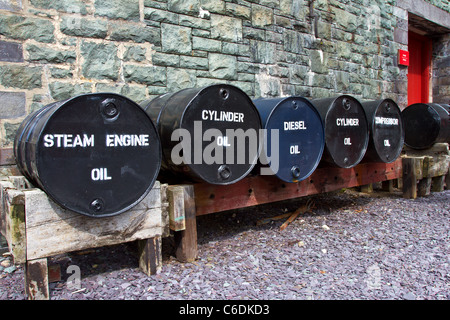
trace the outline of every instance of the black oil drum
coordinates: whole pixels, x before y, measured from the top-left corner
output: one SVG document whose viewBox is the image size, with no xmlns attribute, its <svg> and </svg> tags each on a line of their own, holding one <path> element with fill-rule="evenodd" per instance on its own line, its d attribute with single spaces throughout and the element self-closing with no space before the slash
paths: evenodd
<svg viewBox="0 0 450 320">
<path fill-rule="evenodd" d="M 335 97 L 312 100 L 313 105 L 317 108 L 324 124 L 325 136 L 325 151 L 322 159 L 327 164 L 343 168 L 351 168 L 357 165 L 363 158 L 367 149 L 369 140 L 369 132 L 368 125 L 364 109 L 358 100 L 351 96 L 345 95 Z"/>
<path fill-rule="evenodd" d="M 391 99 L 379 99 L 381 100 L 363 102 L 361 103 L 366 113 L 370 134 L 369 143 L 364 160 L 371 162 L 379 162 L 390 163 L 396 160 L 399 156 L 402 150 L 404 142 L 404 132 L 401 111 L 397 104 Z"/>
<path fill-rule="evenodd" d="M 261 168 L 269 168 L 272 173 L 285 182 L 296 182 L 304 180 L 312 174 L 317 167 L 321 159 L 324 148 L 324 131 L 322 121 L 318 112 L 308 99 L 301 97 L 293 96 L 285 98 L 276 98 L 258 99 L 253 101 L 260 114 L 263 126 L 267 134 L 263 144 L 265 152 L 266 158 Z"/>
<path fill-rule="evenodd" d="M 161 170 L 162 179 L 202 181 L 212 184 L 225 185 L 237 182 L 246 176 L 253 168 L 257 162 L 260 150 L 258 135 L 261 128 L 261 121 L 258 113 L 250 98 L 239 88 L 225 84 L 218 84 L 199 88 L 190 88 L 162 95 L 152 100 L 143 102 L 141 106 L 149 115 L 157 126 L 163 148 L 163 160 Z"/>
<path fill-rule="evenodd" d="M 62 207 L 87 216 L 102 217 L 117 215 L 131 208 L 142 200 L 153 187 L 161 165 L 161 146 L 156 129 L 148 115 L 136 103 L 120 95 L 109 93 L 97 93 L 77 96 L 67 100 L 50 104 L 31 114 L 23 121 L 17 132 L 14 144 L 14 151 L 17 165 L 24 176 L 32 183 L 46 192 L 48 196 Z"/>
<path fill-rule="evenodd" d="M 450 128 L 449 111 L 443 106 L 433 103 L 416 103 L 405 108 L 402 113 L 405 131 L 405 144 L 414 149 L 425 149 L 434 145 L 432 144 L 443 142 L 450 142 Z"/>
</svg>

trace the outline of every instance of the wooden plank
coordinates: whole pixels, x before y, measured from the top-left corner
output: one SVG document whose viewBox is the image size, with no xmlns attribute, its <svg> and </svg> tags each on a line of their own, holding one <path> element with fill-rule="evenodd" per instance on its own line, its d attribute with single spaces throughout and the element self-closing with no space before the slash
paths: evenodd
<svg viewBox="0 0 450 320">
<path fill-rule="evenodd" d="M 162 237 L 166 237 L 170 236 L 169 217 L 169 211 L 168 190 L 168 184 L 161 183 L 160 185 L 161 203 L 161 216 L 163 228 L 163 232 Z"/>
<path fill-rule="evenodd" d="M 419 161 L 420 163 L 420 158 L 411 158 L 405 157 L 407 158 L 403 158 L 403 176 L 402 180 L 403 184 L 403 198 L 415 199 L 417 196 L 417 172 L 416 168 Z"/>
<path fill-rule="evenodd" d="M 409 156 L 415 157 L 419 157 L 429 155 L 445 154 L 450 155 L 449 144 L 447 143 L 437 143 L 432 146 L 432 147 L 425 149 L 414 149 L 404 145 L 403 149 L 403 153 Z"/>
<path fill-rule="evenodd" d="M 25 200 L 27 259 L 31 260 L 67 252 L 110 245 L 142 239 L 148 239 L 162 234 L 163 227 L 161 217 L 159 181 L 143 200 L 130 210 L 113 217 L 95 218 L 85 216 L 68 210 L 64 210 L 47 197 L 44 192 L 38 189 L 24 190 Z"/>
<path fill-rule="evenodd" d="M 388 181 L 383 181 L 382 184 L 382 190 L 385 191 L 392 193 L 394 190 L 394 180 L 386 180 Z"/>
<path fill-rule="evenodd" d="M 447 143 L 437 143 L 430 148 L 421 150 L 417 150 L 409 148 L 405 145 L 403 152 L 405 157 L 412 157 L 423 158 L 423 164 L 417 164 L 422 167 L 422 176 L 418 175 L 418 179 L 421 179 L 423 177 L 433 177 L 445 175 L 448 171 L 449 166 L 450 162 L 450 154 L 449 147 Z"/>
<path fill-rule="evenodd" d="M 445 177 L 445 181 L 446 189 L 449 190 L 450 188 L 450 169 L 449 171 L 446 175 Z"/>
<path fill-rule="evenodd" d="M 280 201 L 315 194 L 333 191 L 343 188 L 348 188 L 381 181 L 396 179 L 402 176 L 402 161 L 400 158 L 390 164 L 382 163 L 364 163 L 350 169 L 337 168 L 333 167 L 319 168 L 307 179 L 297 183 L 286 183 L 273 176 L 250 176 L 231 185 L 224 186 L 220 186 L 203 183 L 195 184 L 195 202 L 197 215 L 201 215 L 206 214 L 256 205 L 266 203 Z"/>
<path fill-rule="evenodd" d="M 183 194 L 183 203 L 185 222 L 185 229 L 174 233 L 175 244 L 176 248 L 176 256 L 179 261 L 186 262 L 191 262 L 198 258 L 197 239 L 196 210 L 194 192 L 194 187 L 191 185 L 183 185 L 182 188 L 184 189 Z"/>
<path fill-rule="evenodd" d="M 48 272 L 47 258 L 27 261 L 25 268 L 25 287 L 27 295 L 29 300 L 49 300 Z"/>
<path fill-rule="evenodd" d="M 139 267 L 143 272 L 149 276 L 160 272 L 162 267 L 161 242 L 161 236 L 156 236 L 149 239 L 142 240 L 138 240 L 139 260 Z"/>
<path fill-rule="evenodd" d="M 373 185 L 374 184 L 370 183 L 369 184 L 361 186 L 361 192 L 366 193 L 372 193 L 374 189 Z"/>
<path fill-rule="evenodd" d="M 431 191 L 436 192 L 440 192 L 444 191 L 445 180 L 445 176 L 443 174 L 442 176 L 434 177 L 432 179 L 432 187 Z"/>
<path fill-rule="evenodd" d="M 417 196 L 425 196 L 430 195 L 431 191 L 431 186 L 432 178 L 427 177 L 420 180 L 419 181 L 417 184 Z"/>
<path fill-rule="evenodd" d="M 9 181 L 0 181 L 1 204 L 2 208 L 1 213 L 1 232 L 7 240 L 9 250 L 13 256 L 14 260 L 14 263 L 18 264 L 25 263 L 26 259 L 26 234 L 25 217 L 24 198 L 24 194 L 22 191 L 15 189 L 14 185 Z"/>
<path fill-rule="evenodd" d="M 180 231 L 185 230 L 186 226 L 185 225 L 185 199 L 186 197 L 185 192 L 187 192 L 185 186 L 179 185 L 172 185 L 174 186 L 169 186 L 167 191 L 169 204 L 169 226 L 171 230 L 176 231 Z"/>
</svg>

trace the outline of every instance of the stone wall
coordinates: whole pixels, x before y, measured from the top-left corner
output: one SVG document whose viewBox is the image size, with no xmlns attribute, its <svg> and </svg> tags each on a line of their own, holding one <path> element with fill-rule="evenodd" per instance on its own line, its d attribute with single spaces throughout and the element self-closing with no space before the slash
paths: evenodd
<svg viewBox="0 0 450 320">
<path fill-rule="evenodd" d="M 439 40 L 434 43 L 433 50 L 433 68 L 432 72 L 433 76 L 432 78 L 433 102 L 450 104 L 450 34 L 441 36 Z"/>
<path fill-rule="evenodd" d="M 11 148 L 17 127 L 27 114 L 51 102 L 90 92 L 117 92 L 139 102 L 164 93 L 190 87 L 198 87 L 220 82 L 236 85 L 252 97 L 300 95 L 311 98 L 316 98 L 346 93 L 361 99 L 393 98 L 404 108 L 406 101 L 406 69 L 397 67 L 397 50 L 407 48 L 400 33 L 404 12 L 396 7 L 395 0 L 384 1 L 354 0 L 161 0 L 0 0 L 0 148 Z M 442 7 L 448 6 L 448 1 L 435 1 Z"/>
</svg>

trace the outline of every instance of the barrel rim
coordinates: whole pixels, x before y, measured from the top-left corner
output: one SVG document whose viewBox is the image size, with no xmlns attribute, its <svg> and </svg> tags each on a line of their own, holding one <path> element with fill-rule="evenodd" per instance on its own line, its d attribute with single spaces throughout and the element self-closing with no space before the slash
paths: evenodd
<svg viewBox="0 0 450 320">
<path fill-rule="evenodd" d="M 136 107 L 137 110 L 145 115 L 154 129 L 157 138 L 156 141 L 158 145 L 158 151 L 159 155 L 157 158 L 157 162 L 156 167 L 159 168 L 155 172 L 145 191 L 131 204 L 121 209 L 108 214 L 102 214 L 96 215 L 80 210 L 72 208 L 67 208 L 65 203 L 64 203 L 50 190 L 43 188 L 46 194 L 57 203 L 69 210 L 83 215 L 95 218 L 103 218 L 118 215 L 134 207 L 148 195 L 155 183 L 161 166 L 161 157 L 162 149 L 158 131 L 155 126 L 155 125 L 146 112 L 134 101 L 122 95 L 111 92 L 98 92 L 96 93 L 87 93 L 78 95 L 66 100 L 62 100 L 60 105 L 55 107 L 45 121 L 38 135 L 40 138 L 46 127 L 49 121 L 53 115 L 65 105 L 81 98 L 92 96 L 103 96 L 108 95 L 117 97 L 125 100 Z M 36 168 L 39 168 L 39 159 L 38 154 L 39 150 L 37 147 L 35 151 L 36 163 Z M 41 183 L 39 178 L 38 182 Z"/>
</svg>

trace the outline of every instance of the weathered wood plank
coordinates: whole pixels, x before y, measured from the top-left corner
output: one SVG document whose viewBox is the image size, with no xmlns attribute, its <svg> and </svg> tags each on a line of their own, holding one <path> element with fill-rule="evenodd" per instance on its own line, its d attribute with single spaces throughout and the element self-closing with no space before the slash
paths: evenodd
<svg viewBox="0 0 450 320">
<path fill-rule="evenodd" d="M 15 189 L 13 184 L 9 181 L 0 181 L 1 204 L 2 208 L 1 213 L 1 232 L 7 240 L 9 250 L 12 254 L 14 259 L 14 263 L 18 264 L 25 263 L 26 259 L 26 231 L 25 220 L 24 197 L 24 192 Z"/>
<path fill-rule="evenodd" d="M 125 212 L 113 217 L 95 218 L 89 217 L 63 209 L 46 196 L 44 192 L 38 189 L 30 190 L 24 190 L 25 198 L 25 212 L 27 247 L 27 259 L 31 260 L 67 252 L 115 244 L 142 239 L 148 239 L 162 234 L 163 227 L 161 218 L 160 197 L 160 188 L 154 188 L 138 205 Z"/>
<path fill-rule="evenodd" d="M 392 193 L 394 190 L 394 180 L 387 180 L 382 182 L 382 190 L 385 191 Z"/>
<path fill-rule="evenodd" d="M 25 193 L 29 193 L 29 197 L 27 199 L 27 210 L 30 210 L 30 216 L 27 215 L 27 227 L 30 226 L 34 227 L 36 226 L 54 222 L 56 220 L 71 220 L 75 217 L 84 217 L 83 215 L 77 214 L 69 210 L 64 209 L 54 202 L 40 189 L 33 189 L 31 190 L 24 190 Z M 161 204 L 160 185 L 157 180 L 153 188 L 143 200 L 128 211 L 144 211 L 148 209 L 160 208 Z M 45 205 L 49 212 L 46 213 L 34 214 L 33 210 L 42 205 Z M 87 217 L 83 221 L 97 220 L 102 221 L 106 218 L 106 222 L 109 218 L 109 217 L 99 219 Z M 115 216 L 119 218 L 122 214 Z"/>
<path fill-rule="evenodd" d="M 168 187 L 169 215 L 169 226 L 171 230 L 176 231 L 181 231 L 186 229 L 185 221 L 185 198 L 188 196 L 184 194 L 187 192 L 186 186 L 180 185 L 174 185 Z"/>
<path fill-rule="evenodd" d="M 396 179 L 402 176 L 402 161 L 400 158 L 392 163 L 387 164 L 383 163 L 364 163 L 350 169 L 337 168 L 331 167 L 319 168 L 307 179 L 297 183 L 286 183 L 273 176 L 251 176 L 239 181 L 232 185 L 222 186 L 212 185 L 204 183 L 195 184 L 195 202 L 197 215 L 201 215 L 206 214 L 256 205 L 266 203 L 280 201 L 315 194 L 333 191 L 343 188 L 347 188 L 364 185 L 375 182 Z"/>
<path fill-rule="evenodd" d="M 32 260 L 27 262 L 25 266 L 25 287 L 27 295 L 29 300 L 49 300 L 48 272 L 47 257 L 42 259 Z"/>
<path fill-rule="evenodd" d="M 194 189 L 193 185 L 182 185 L 183 190 L 182 197 L 184 211 L 185 223 L 185 230 L 175 232 L 174 236 L 176 248 L 176 256 L 179 261 L 186 262 L 191 262 L 198 258 L 197 239 L 196 210 L 195 204 Z"/>
<path fill-rule="evenodd" d="M 436 192 L 440 192 L 444 191 L 445 181 L 445 176 L 443 175 L 441 176 L 433 177 L 432 180 L 432 186 L 431 191 Z"/>
<path fill-rule="evenodd" d="M 139 260 L 139 264 L 140 270 L 149 276 L 157 273 L 161 271 L 162 266 L 161 245 L 161 236 L 156 236 L 149 239 L 142 240 L 138 240 Z"/>
<path fill-rule="evenodd" d="M 162 237 L 166 237 L 170 236 L 169 215 L 169 211 L 168 190 L 168 184 L 162 183 L 161 185 L 160 183 L 161 204 L 161 213 L 162 223 L 164 227 Z"/>
<path fill-rule="evenodd" d="M 420 180 L 419 181 L 417 184 L 417 196 L 426 196 L 431 194 L 431 186 L 432 178 L 427 177 Z"/>
<path fill-rule="evenodd" d="M 422 159 L 418 158 L 411 158 L 405 157 L 407 158 L 403 158 L 403 187 L 402 189 L 404 198 L 415 199 L 417 196 L 417 169 L 416 171 L 417 164 Z M 422 161 L 423 163 L 423 158 Z"/>
</svg>

